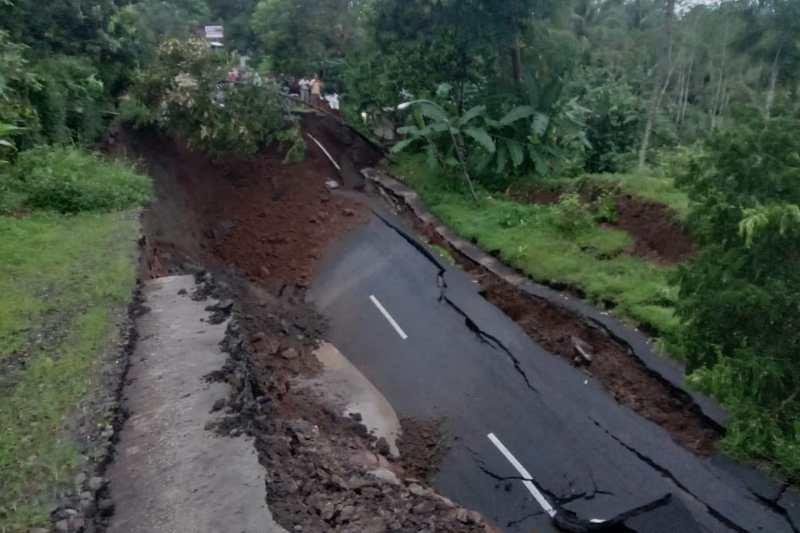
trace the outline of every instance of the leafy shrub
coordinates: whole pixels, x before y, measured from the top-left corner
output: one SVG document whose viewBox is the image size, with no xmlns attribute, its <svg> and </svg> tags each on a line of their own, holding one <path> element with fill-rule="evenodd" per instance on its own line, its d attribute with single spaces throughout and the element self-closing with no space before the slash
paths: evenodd
<svg viewBox="0 0 800 533">
<path fill-rule="evenodd" d="M 566 193 L 561 196 L 558 204 L 555 205 L 551 211 L 552 223 L 561 231 L 567 234 L 573 235 L 593 226 L 593 219 L 589 207 L 581 201 L 581 196 L 577 193 Z"/>
<path fill-rule="evenodd" d="M 137 98 L 128 96 L 121 100 L 118 108 L 120 120 L 124 123 L 132 125 L 135 129 L 142 129 L 156 124 L 157 120 L 157 115 L 141 101 Z"/>
<path fill-rule="evenodd" d="M 659 151 L 657 155 L 657 166 L 661 173 L 668 177 L 685 176 L 690 170 L 691 165 L 693 161 L 704 156 L 704 147 L 699 144 L 679 146 L 672 148 L 665 148 Z"/>
<path fill-rule="evenodd" d="M 303 138 L 302 131 L 299 125 L 295 125 L 280 132 L 276 136 L 276 140 L 287 147 L 286 154 L 284 158 L 284 164 L 301 162 L 305 160 L 307 155 L 307 147 Z"/>
<path fill-rule="evenodd" d="M 24 149 L 42 142 L 50 143 L 91 142 L 99 138 L 105 127 L 103 112 L 108 102 L 104 85 L 99 79 L 97 69 L 87 59 L 67 56 L 48 56 L 32 61 L 26 59 L 28 48 L 9 41 L 7 33 L 0 31 L 0 117 L 0 121 L 20 128 L 16 144 Z"/>
<path fill-rule="evenodd" d="M 24 146 L 29 138 L 35 137 L 39 130 L 39 123 L 38 116 L 28 97 L 30 93 L 41 89 L 41 85 L 36 75 L 32 73 L 28 62 L 24 56 L 28 47 L 10 41 L 7 32 L 0 30 L 0 122 L 8 124 L 4 136 L 10 132 L 7 128 L 24 128 L 24 130 L 16 130 L 16 134 L 22 134 L 15 144 Z"/>
<path fill-rule="evenodd" d="M 9 166 L 0 177 L 0 191 L 12 193 L 16 200 L 0 207 L 8 211 L 21 207 L 57 211 L 63 213 L 75 213 L 83 211 L 109 211 L 118 210 L 145 203 L 151 196 L 150 179 L 137 173 L 130 167 L 120 163 L 103 160 L 97 155 L 72 147 L 59 147 L 41 146 L 21 153 L 14 165 Z"/>
<path fill-rule="evenodd" d="M 34 69 L 42 89 L 32 93 L 31 99 L 39 117 L 43 138 L 47 143 L 90 142 L 97 140 L 106 128 L 103 113 L 108 104 L 103 84 L 95 67 L 85 59 L 65 56 L 56 56 L 36 62 Z"/>
<path fill-rule="evenodd" d="M 679 180 L 689 191 L 696 204 L 688 220 L 697 230 L 702 249 L 695 261 L 680 271 L 680 296 L 677 312 L 684 325 L 680 342 L 691 369 L 698 369 L 695 381 L 720 397 L 732 411 L 734 422 L 726 442 L 740 454 L 782 462 L 783 468 L 788 468 L 779 450 L 800 447 L 800 432 L 796 422 L 800 409 L 800 368 L 797 363 L 800 337 L 800 270 L 797 266 L 800 257 L 800 140 L 795 133 L 800 126 L 800 117 L 788 115 L 766 121 L 756 116 L 712 137 L 707 144 L 708 153 L 692 162 L 688 174 Z M 792 475 L 800 479 L 800 466 L 795 458 Z"/>
<path fill-rule="evenodd" d="M 610 223 L 614 223 L 617 219 L 617 196 L 618 192 L 614 189 L 602 192 L 593 203 L 594 215 L 594 219 L 599 222 Z"/>
<path fill-rule="evenodd" d="M 450 87 L 443 83 L 436 95 L 447 103 L 442 105 L 426 100 L 418 100 L 405 105 L 416 108 L 416 125 L 399 128 L 399 132 L 409 136 L 392 148 L 395 153 L 414 145 L 424 146 L 430 163 L 443 168 L 458 169 L 465 175 L 473 175 L 482 179 L 483 184 L 491 188 L 507 187 L 511 177 L 528 175 L 548 176 L 562 172 L 573 159 L 575 154 L 581 152 L 586 143 L 580 123 L 583 110 L 575 100 L 555 103 L 545 114 L 529 104 L 514 106 L 497 119 L 491 118 L 485 105 L 475 106 L 459 114 L 455 102 L 450 101 Z"/>
<path fill-rule="evenodd" d="M 624 170 L 632 158 L 640 139 L 643 108 L 641 100 L 635 93 L 634 89 L 624 80 L 616 79 L 604 69 L 584 69 L 575 77 L 572 90 L 578 94 L 582 105 L 590 109 L 586 122 L 589 147 L 586 154 L 585 169 L 590 172 L 618 172 Z"/>
<path fill-rule="evenodd" d="M 183 41 L 171 39 L 160 45 L 155 62 L 138 77 L 132 92 L 133 98 L 151 109 L 159 126 L 187 141 L 189 145 L 215 155 L 227 153 L 252 154 L 275 139 L 275 135 L 286 126 L 280 92 L 276 82 L 262 79 L 258 74 L 251 72 L 239 82 L 226 82 L 228 72 L 236 63 L 212 51 L 204 39 L 191 39 Z M 133 118 L 143 118 L 143 114 L 136 114 Z"/>
</svg>

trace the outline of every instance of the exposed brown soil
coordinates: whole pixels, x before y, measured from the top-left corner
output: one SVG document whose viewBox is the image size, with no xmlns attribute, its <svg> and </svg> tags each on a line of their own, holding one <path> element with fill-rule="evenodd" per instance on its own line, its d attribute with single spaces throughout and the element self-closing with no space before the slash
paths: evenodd
<svg viewBox="0 0 800 533">
<path fill-rule="evenodd" d="M 672 387 L 652 373 L 623 346 L 611 338 L 606 332 L 567 310 L 542 299 L 529 295 L 470 260 L 443 240 L 432 227 L 423 224 L 406 211 L 406 218 L 413 223 L 417 231 L 431 242 L 448 250 L 461 268 L 479 282 L 482 295 L 520 325 L 528 335 L 546 350 L 567 359 L 573 366 L 580 367 L 588 374 L 596 378 L 618 402 L 629 407 L 642 416 L 658 424 L 668 431 L 676 442 L 695 453 L 705 456 L 712 454 L 721 435 L 720 431 L 704 417 L 688 395 Z M 583 355 L 589 353 L 590 361 Z"/>
<path fill-rule="evenodd" d="M 296 378 L 314 376 L 321 368 L 313 353 L 326 334 L 326 321 L 305 303 L 305 289 L 326 246 L 367 219 L 366 208 L 343 195 L 330 192 L 324 183 L 336 174 L 322 152 L 309 141 L 309 159 L 301 164 L 283 165 L 281 153 L 272 152 L 250 161 L 213 162 L 165 138 L 135 136 L 124 138 L 121 147 L 143 159 L 143 164 L 155 178 L 158 200 L 144 216 L 146 268 L 150 276 L 189 271 L 197 272 L 199 287 L 193 298 L 213 296 L 227 300 L 220 310 L 235 310 L 223 348 L 230 354 L 223 370 L 208 377 L 228 381 L 234 393 L 218 407 L 227 411 L 226 421 L 210 429 L 227 436 L 246 432 L 254 437 L 260 460 L 267 470 L 267 501 L 276 520 L 289 531 L 383 532 L 394 531 L 491 532 L 492 528 L 479 516 L 434 493 L 427 485 L 386 454 L 386 446 L 369 433 L 356 419 L 342 416 L 308 390 L 292 387 Z M 337 159 L 354 168 L 373 162 L 377 154 L 356 137 L 339 141 L 338 124 L 325 120 L 305 126 Z M 403 458 L 408 464 L 421 466 L 432 457 L 423 449 L 424 456 Z M 345 177 L 349 188 L 361 186 L 355 176 Z"/>
<path fill-rule="evenodd" d="M 155 134 L 147 135 L 124 133 L 118 150 L 143 161 L 143 166 L 155 179 L 158 201 L 143 217 L 147 239 L 146 268 L 154 276 L 167 274 L 192 262 L 210 263 L 218 267 L 234 267 L 252 279 L 302 285 L 309 283 L 315 265 L 327 246 L 340 235 L 364 222 L 367 212 L 360 204 L 329 190 L 325 181 L 338 178 L 335 169 L 315 144 L 307 140 L 309 158 L 302 163 L 283 165 L 283 154 L 273 150 L 252 159 L 214 161 L 204 155 L 189 150 L 182 144 Z M 335 157 L 348 159 L 347 165 L 369 164 L 381 155 L 358 139 L 350 139 L 350 145 L 334 142 L 339 125 L 331 120 L 321 120 L 309 128 Z"/>
<path fill-rule="evenodd" d="M 628 232 L 634 239 L 633 249 L 628 253 L 664 264 L 676 264 L 690 259 L 696 252 L 695 245 L 686 228 L 677 221 L 671 209 L 666 205 L 650 201 L 628 194 L 619 194 L 616 200 L 616 218 L 611 226 Z"/>
<path fill-rule="evenodd" d="M 603 331 L 577 319 L 566 310 L 526 294 L 491 275 L 484 275 L 481 279 L 481 288 L 484 296 L 522 326 L 525 331 L 545 349 L 568 360 L 575 366 L 582 367 L 603 384 L 618 402 L 631 408 L 641 415 L 665 428 L 679 444 L 701 455 L 709 455 L 713 452 L 720 435 L 701 415 L 689 397 L 676 391 L 656 378 L 640 363 Z M 591 362 L 586 360 L 579 350 L 584 344 L 588 345 Z"/>
<path fill-rule="evenodd" d="M 356 419 L 340 415 L 306 389 L 293 389 L 294 377 L 313 374 L 318 364 L 311 351 L 324 333 L 324 321 L 302 301 L 302 291 L 281 296 L 269 293 L 260 287 L 251 285 L 238 291 L 240 312 L 226 344 L 231 355 L 228 378 L 241 392 L 250 378 L 252 401 L 232 400 L 241 427 L 255 437 L 261 461 L 268 473 L 268 503 L 277 521 L 289 530 L 361 532 L 406 531 L 482 532 L 493 530 L 477 515 L 436 494 L 413 472 L 405 469 L 406 464 L 421 465 L 431 457 L 421 449 L 419 457 L 407 455 L 417 451 L 401 448 L 404 459 L 395 462 L 383 445 Z M 376 469 L 383 471 L 386 477 L 369 474 Z M 238 398 L 249 396 L 240 392 Z"/>
<path fill-rule="evenodd" d="M 425 420 L 410 418 L 404 418 L 400 420 L 402 433 L 397 443 L 401 453 L 401 463 L 405 471 L 412 477 L 424 480 L 429 480 L 437 473 L 440 462 L 449 448 L 449 444 L 445 429 L 445 420 L 441 419 Z"/>
<path fill-rule="evenodd" d="M 696 252 L 696 247 L 692 238 L 688 231 L 677 219 L 675 214 L 669 206 L 626 193 L 615 193 L 615 219 L 604 226 L 623 230 L 630 234 L 634 242 L 626 252 L 631 255 L 643 258 L 659 264 L 670 265 L 681 263 L 693 257 Z M 548 205 L 557 204 L 562 192 L 554 189 L 532 188 L 522 191 L 516 190 L 509 193 L 515 201 Z M 595 188 L 581 192 L 584 202 L 591 203 L 606 191 Z"/>
</svg>

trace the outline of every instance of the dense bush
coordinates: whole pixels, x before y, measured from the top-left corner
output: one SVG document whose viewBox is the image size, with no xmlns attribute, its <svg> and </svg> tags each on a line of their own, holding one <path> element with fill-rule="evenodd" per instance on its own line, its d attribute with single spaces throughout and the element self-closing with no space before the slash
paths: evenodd
<svg viewBox="0 0 800 533">
<path fill-rule="evenodd" d="M 42 142 L 47 143 L 92 142 L 98 139 L 105 128 L 105 112 L 111 107 L 104 86 L 94 65 L 84 58 L 56 55 L 29 58 L 30 51 L 27 47 L 9 41 L 6 33 L 0 32 L 0 121 L 20 128 L 15 139 L 17 145 L 26 148 Z"/>
<path fill-rule="evenodd" d="M 590 172 L 618 172 L 624 170 L 629 164 L 640 140 L 641 130 L 641 120 L 644 114 L 641 100 L 626 81 L 615 78 L 605 71 L 586 69 L 577 76 L 570 89 L 578 95 L 582 104 L 590 110 L 587 119 L 587 136 L 589 143 L 585 161 L 586 170 Z"/>
<path fill-rule="evenodd" d="M 137 173 L 133 168 L 118 162 L 106 161 L 99 156 L 73 147 L 60 147 L 40 146 L 21 153 L 16 162 L 0 171 L 0 193 L 4 199 L 0 206 L 0 212 L 7 212 L 22 208 L 49 210 L 65 213 L 74 213 L 84 211 L 113 211 L 143 204 L 151 196 L 151 184 L 148 178 Z"/>
<path fill-rule="evenodd" d="M 42 140 L 49 143 L 86 142 L 93 142 L 101 136 L 106 126 L 103 113 L 111 107 L 97 69 L 86 59 L 64 56 L 56 56 L 37 61 L 33 70 L 41 87 L 31 93 L 31 101 L 38 115 Z"/>
<path fill-rule="evenodd" d="M 676 312 L 683 322 L 681 343 L 691 369 L 697 370 L 693 379 L 722 399 L 735 415 L 726 441 L 733 451 L 753 457 L 775 459 L 794 476 L 800 479 L 800 397 L 800 251 L 800 139 L 797 135 L 800 117 L 787 116 L 773 119 L 754 118 L 713 137 L 708 143 L 708 155 L 695 160 L 688 175 L 681 179 L 696 203 L 689 221 L 697 230 L 702 249 L 695 261 L 680 272 L 680 298 Z"/>
<path fill-rule="evenodd" d="M 275 139 L 275 135 L 287 126 L 278 86 L 275 82 L 263 79 L 253 71 L 236 83 L 226 81 L 228 72 L 236 63 L 210 49 L 207 43 L 200 39 L 179 40 L 171 39 L 160 45 L 155 62 L 140 75 L 132 91 L 133 101 L 128 104 L 128 111 L 139 123 L 154 122 L 167 131 L 183 139 L 191 146 L 215 155 L 229 153 L 252 154 Z M 153 115 L 151 120 L 142 114 L 142 105 L 147 106 Z"/>
</svg>

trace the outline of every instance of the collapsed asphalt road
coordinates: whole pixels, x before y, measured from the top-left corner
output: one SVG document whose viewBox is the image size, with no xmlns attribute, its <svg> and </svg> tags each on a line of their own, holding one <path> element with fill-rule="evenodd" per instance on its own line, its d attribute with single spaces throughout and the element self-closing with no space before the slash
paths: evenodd
<svg viewBox="0 0 800 533">
<path fill-rule="evenodd" d="M 330 339 L 383 393 L 401 417 L 446 420 L 450 446 L 432 483 L 440 492 L 466 506 L 474 508 L 508 531 L 555 531 L 554 523 L 566 530 L 638 531 L 643 532 L 741 531 L 796 532 L 784 512 L 715 460 L 699 458 L 675 443 L 666 431 L 615 402 L 597 383 L 565 362 L 543 351 L 515 323 L 481 297 L 472 281 L 458 269 L 441 265 L 401 230 L 397 221 L 376 217 L 348 237 L 329 254 L 307 297 L 331 320 Z"/>
</svg>

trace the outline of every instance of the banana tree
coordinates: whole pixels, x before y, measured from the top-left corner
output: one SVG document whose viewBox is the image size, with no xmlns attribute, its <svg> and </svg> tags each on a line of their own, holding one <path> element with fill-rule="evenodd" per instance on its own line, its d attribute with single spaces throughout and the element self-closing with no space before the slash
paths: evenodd
<svg viewBox="0 0 800 533">
<path fill-rule="evenodd" d="M 398 153 L 416 143 L 425 142 L 429 163 L 434 166 L 459 167 L 474 200 L 478 198 L 468 166 L 465 136 L 473 139 L 494 152 L 494 143 L 485 129 L 471 125 L 486 112 L 485 106 L 475 106 L 460 116 L 451 116 L 441 105 L 429 100 L 416 100 L 399 105 L 398 110 L 414 108 L 418 111 L 418 125 L 399 128 L 398 133 L 409 136 L 392 147 L 392 153 Z M 449 141 L 443 143 L 439 142 L 443 137 Z"/>
<path fill-rule="evenodd" d="M 22 129 L 16 126 L 2 122 L 0 122 L 0 166 L 7 164 L 6 156 L 8 153 L 16 151 L 16 147 L 12 140 L 10 140 L 12 136 L 19 133 Z"/>
</svg>

